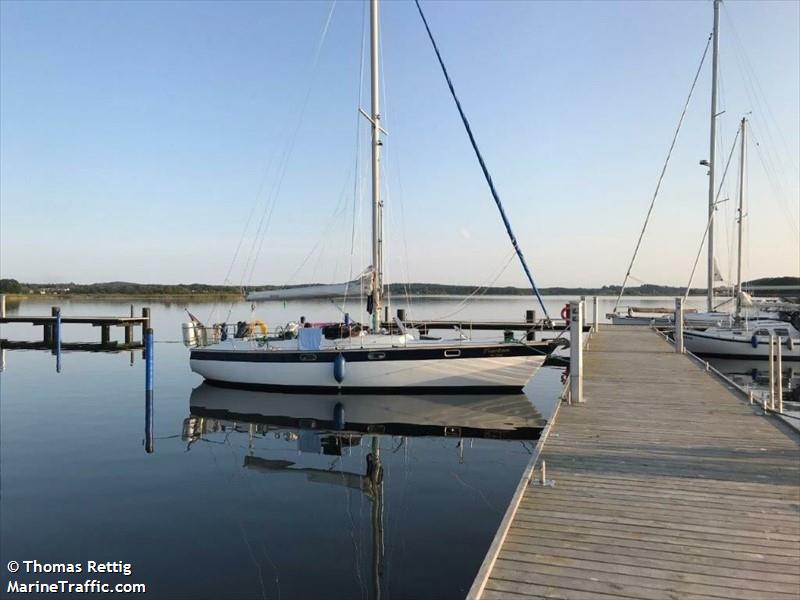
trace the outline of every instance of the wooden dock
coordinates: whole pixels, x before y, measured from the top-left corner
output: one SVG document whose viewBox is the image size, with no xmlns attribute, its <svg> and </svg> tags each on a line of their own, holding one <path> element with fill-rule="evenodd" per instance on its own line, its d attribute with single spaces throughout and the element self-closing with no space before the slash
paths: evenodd
<svg viewBox="0 0 800 600">
<path fill-rule="evenodd" d="M 586 599 L 641 598 L 653 600 L 694 599 L 800 599 L 800 436 L 776 418 L 762 416 L 761 411 L 686 355 L 676 354 L 672 345 L 649 328 L 604 326 L 591 339 L 584 354 L 584 404 L 562 405 L 544 433 L 538 452 L 527 469 L 468 596 L 470 600 L 545 598 Z M 546 485 L 540 485 L 542 461 L 546 461 Z"/>
<path fill-rule="evenodd" d="M 131 305 L 130 316 L 69 316 L 61 315 L 59 307 L 52 307 L 50 315 L 16 315 L 12 316 L 5 314 L 5 299 L 0 295 L 0 324 L 29 324 L 42 327 L 42 342 L 0 340 L 2 347 L 8 349 L 46 349 L 55 347 L 55 328 L 67 324 L 88 324 L 101 329 L 100 343 L 82 343 L 59 344 L 63 349 L 96 351 L 138 349 L 143 347 L 145 334 L 151 323 L 150 308 L 144 307 L 141 316 L 135 316 Z M 124 328 L 124 342 L 115 342 L 110 339 L 111 326 Z M 141 327 L 141 342 L 134 341 L 134 329 L 137 325 Z"/>
</svg>

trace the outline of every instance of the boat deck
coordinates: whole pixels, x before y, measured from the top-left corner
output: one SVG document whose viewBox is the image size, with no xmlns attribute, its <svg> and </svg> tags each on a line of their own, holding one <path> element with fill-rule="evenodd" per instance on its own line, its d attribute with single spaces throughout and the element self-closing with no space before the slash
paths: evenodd
<svg viewBox="0 0 800 600">
<path fill-rule="evenodd" d="M 676 354 L 670 344 L 649 328 L 605 326 L 592 337 L 585 353 L 584 382 L 585 403 L 561 406 L 542 443 L 533 478 L 541 477 L 540 463 L 546 460 L 546 477 L 552 486 L 522 481 L 467 598 L 554 598 L 585 599 L 644 598 L 653 600 L 766 598 L 794 600 L 800 597 L 800 436 L 776 418 L 766 416 L 685 355 Z"/>
</svg>

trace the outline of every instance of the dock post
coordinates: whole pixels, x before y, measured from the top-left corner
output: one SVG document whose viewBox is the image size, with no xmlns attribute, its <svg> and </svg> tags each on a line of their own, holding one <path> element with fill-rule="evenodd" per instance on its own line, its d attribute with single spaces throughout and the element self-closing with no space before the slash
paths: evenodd
<svg viewBox="0 0 800 600">
<path fill-rule="evenodd" d="M 56 372 L 61 373 L 61 315 L 59 307 L 52 307 L 52 313 L 55 318 L 55 321 L 53 329 L 53 348 L 52 352 L 56 357 Z"/>
<path fill-rule="evenodd" d="M 142 343 L 144 347 L 143 353 L 143 357 L 146 358 L 147 356 L 146 341 L 147 330 L 150 329 L 150 308 L 146 307 L 142 307 L 142 316 L 143 320 L 142 327 Z"/>
<path fill-rule="evenodd" d="M 101 325 L 101 344 L 106 345 L 110 344 L 110 326 L 106 325 Z"/>
<path fill-rule="evenodd" d="M 525 322 L 531 324 L 531 329 L 535 321 L 535 310 L 526 310 L 526 314 L 525 318 Z M 536 336 L 535 335 L 535 331 L 531 330 L 526 333 L 526 341 L 534 341 Z"/>
<path fill-rule="evenodd" d="M 583 323 L 583 301 L 572 301 L 570 304 L 570 390 L 571 402 L 575 402 L 580 403 L 584 401 L 582 393 L 583 391 L 583 345 L 582 341 Z"/>
<path fill-rule="evenodd" d="M 153 349 L 154 341 L 153 330 L 149 327 L 145 333 L 145 338 L 144 342 L 146 358 L 145 365 L 145 385 L 146 391 L 152 392 L 154 387 L 154 381 L 153 362 L 154 364 Z"/>
<path fill-rule="evenodd" d="M 777 344 L 776 353 L 776 362 L 775 366 L 776 374 L 776 378 L 777 412 L 782 415 L 783 411 L 783 393 L 782 370 L 782 350 L 781 337 L 779 334 L 776 340 Z"/>
<path fill-rule="evenodd" d="M 773 411 L 775 408 L 775 380 L 774 365 L 775 361 L 774 342 L 774 336 L 770 334 L 769 341 L 769 360 L 768 364 L 769 368 L 769 406 Z"/>
<path fill-rule="evenodd" d="M 154 452 L 153 420 L 153 390 L 146 392 L 145 398 L 146 402 L 145 425 L 145 451 L 149 454 Z"/>
<path fill-rule="evenodd" d="M 674 326 L 675 326 L 674 333 L 675 352 L 683 354 L 685 352 L 684 339 L 684 315 L 683 298 L 676 298 L 675 303 Z"/>
<path fill-rule="evenodd" d="M 142 307 L 142 316 L 143 320 L 142 327 L 142 339 L 143 343 L 144 343 L 147 330 L 151 328 L 150 317 L 150 308 L 146 307 Z"/>
<path fill-rule="evenodd" d="M 133 325 L 129 324 L 124 327 L 124 334 L 125 344 L 129 345 L 133 343 Z M 130 315 L 133 319 L 134 315 L 134 308 L 131 304 L 130 311 Z"/>
<path fill-rule="evenodd" d="M 599 298 L 595 295 L 593 298 L 593 330 L 595 334 L 599 329 Z"/>
<path fill-rule="evenodd" d="M 4 318 L 6 315 L 6 298 L 5 294 L 0 294 L 0 318 Z"/>
</svg>

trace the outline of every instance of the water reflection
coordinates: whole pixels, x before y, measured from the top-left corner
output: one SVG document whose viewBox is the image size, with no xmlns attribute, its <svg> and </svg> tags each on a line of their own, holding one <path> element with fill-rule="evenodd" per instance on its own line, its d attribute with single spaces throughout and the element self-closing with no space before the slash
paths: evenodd
<svg viewBox="0 0 800 600">
<path fill-rule="evenodd" d="M 416 396 L 389 395 L 371 396 L 276 394 L 220 388 L 204 383 L 192 391 L 190 399 L 190 417 L 184 422 L 184 433 L 188 442 L 218 428 L 236 428 L 243 424 L 257 426 L 246 428 L 247 432 L 256 431 L 260 436 L 274 430 L 284 431 L 286 440 L 295 435 L 299 451 L 335 454 L 354 442 L 323 442 L 330 436 L 348 440 L 352 435 L 375 434 L 390 436 L 480 438 L 516 440 L 537 440 L 545 421 L 524 394 L 502 395 L 450 395 Z"/>
<path fill-rule="evenodd" d="M 736 383 L 745 389 L 752 390 L 758 398 L 769 393 L 769 363 L 763 360 L 725 359 L 716 358 L 710 358 L 709 363 Z M 784 362 L 782 366 L 782 379 L 784 399 L 788 401 L 800 402 L 800 368 L 796 365 Z"/>
<path fill-rule="evenodd" d="M 190 416 L 184 420 L 182 438 L 190 449 L 201 441 L 215 442 L 218 436 L 240 435 L 247 438 L 247 449 L 242 465 L 243 469 L 268 476 L 289 475 L 307 483 L 345 488 L 358 494 L 369 503 L 371 598 L 397 595 L 391 584 L 384 580 L 386 557 L 385 536 L 384 469 L 393 463 L 384 464 L 382 451 L 391 458 L 406 450 L 410 438 L 452 438 L 458 451 L 450 459 L 462 464 L 470 459 L 468 449 L 473 441 L 524 443 L 531 451 L 545 421 L 524 395 L 354 396 L 275 394 L 220 388 L 204 383 L 192 391 L 190 399 Z M 333 457 L 330 464 L 319 463 L 319 457 Z"/>
</svg>

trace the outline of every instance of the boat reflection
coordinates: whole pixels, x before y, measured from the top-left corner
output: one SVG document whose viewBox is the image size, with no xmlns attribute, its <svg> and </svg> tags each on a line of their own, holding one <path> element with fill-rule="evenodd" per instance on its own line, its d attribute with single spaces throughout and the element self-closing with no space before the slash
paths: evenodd
<svg viewBox="0 0 800 600">
<path fill-rule="evenodd" d="M 245 426 L 247 431 L 261 436 L 279 429 L 286 441 L 296 441 L 299 451 L 341 455 L 342 449 L 359 443 L 358 436 L 366 434 L 409 437 L 421 436 L 518 440 L 536 440 L 546 422 L 524 394 L 496 395 L 446 395 L 424 396 L 305 395 L 256 392 L 215 387 L 204 382 L 192 391 L 190 401 L 190 417 L 184 422 L 184 439 L 191 442 L 206 433 Z"/>
<path fill-rule="evenodd" d="M 237 432 L 248 436 L 248 451 L 244 457 L 243 468 L 266 474 L 289 474 L 305 477 L 307 481 L 343 487 L 359 492 L 370 502 L 372 599 L 380 599 L 384 590 L 384 468 L 381 458 L 381 438 L 388 437 L 396 441 L 392 453 L 404 446 L 408 437 L 438 437 L 458 439 L 459 460 L 463 463 L 465 442 L 471 439 L 514 440 L 534 443 L 546 422 L 525 395 L 519 394 L 506 395 L 364 396 L 299 395 L 256 392 L 215 387 L 204 382 L 192 391 L 190 399 L 190 416 L 184 420 L 182 437 L 190 446 L 215 434 Z M 351 450 L 363 446 L 363 451 L 347 464 L 340 463 L 338 469 L 322 468 L 305 460 L 310 455 L 352 456 Z M 296 459 L 289 461 L 285 450 L 294 450 Z"/>
<path fill-rule="evenodd" d="M 761 360 L 709 358 L 708 362 L 714 367 L 742 387 L 753 391 L 761 395 L 769 393 L 769 363 Z M 800 370 L 796 363 L 783 363 L 782 368 L 782 381 L 784 398 L 788 401 L 800 402 Z"/>
</svg>

